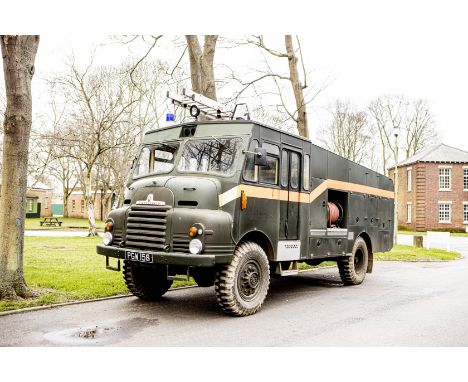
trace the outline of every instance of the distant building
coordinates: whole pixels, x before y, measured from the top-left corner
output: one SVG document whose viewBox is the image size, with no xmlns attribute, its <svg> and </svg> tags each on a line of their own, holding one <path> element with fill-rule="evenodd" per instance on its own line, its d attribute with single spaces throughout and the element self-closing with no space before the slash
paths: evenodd
<svg viewBox="0 0 468 382">
<path fill-rule="evenodd" d="M 87 209 L 84 198 L 82 190 L 78 189 L 72 192 L 68 199 L 68 217 L 87 218 Z M 100 220 L 105 220 L 107 215 L 114 200 L 113 194 L 109 199 L 106 204 L 105 202 L 101 204 L 101 191 L 95 192 L 93 189 L 92 193 L 95 197 L 94 204 L 94 213 L 95 219 Z M 108 190 L 108 194 L 112 193 Z"/>
<path fill-rule="evenodd" d="M 26 198 L 26 217 L 30 218 L 33 217 L 47 217 L 52 216 L 52 207 L 53 189 L 41 182 L 36 181 L 32 179 L 28 178 Z M 1 183 L 0 185 L 0 191 L 1 189 Z"/>
<path fill-rule="evenodd" d="M 431 147 L 399 163 L 398 168 L 399 183 L 398 192 L 398 225 L 415 231 L 438 230 L 465 230 L 465 226 L 468 225 L 468 152 L 446 145 L 442 143 Z M 394 166 L 389 171 L 389 176 L 394 178 Z"/>
</svg>

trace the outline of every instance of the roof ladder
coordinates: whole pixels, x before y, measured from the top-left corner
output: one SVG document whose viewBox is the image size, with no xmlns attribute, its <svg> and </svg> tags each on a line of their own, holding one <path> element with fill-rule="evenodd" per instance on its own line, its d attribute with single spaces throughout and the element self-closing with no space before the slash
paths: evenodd
<svg viewBox="0 0 468 382">
<path fill-rule="evenodd" d="M 182 94 L 167 92 L 167 98 L 171 99 L 174 105 L 188 109 L 191 116 L 197 119 L 201 113 L 206 120 L 215 120 L 219 119 L 224 120 L 229 119 L 233 120 L 237 110 L 237 106 L 243 105 L 248 106 L 244 104 L 239 104 L 235 106 L 233 110 L 227 110 L 224 105 L 207 97 L 184 88 Z M 242 119 L 251 119 L 247 108 L 247 111 Z"/>
</svg>

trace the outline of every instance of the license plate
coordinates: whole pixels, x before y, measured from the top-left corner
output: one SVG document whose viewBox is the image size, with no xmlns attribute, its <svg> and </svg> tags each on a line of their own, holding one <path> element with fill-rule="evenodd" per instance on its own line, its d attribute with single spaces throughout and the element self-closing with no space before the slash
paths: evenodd
<svg viewBox="0 0 468 382">
<path fill-rule="evenodd" d="M 149 253 L 132 251 L 126 251 L 126 260 L 127 260 L 152 263 L 153 261 L 153 255 Z"/>
</svg>

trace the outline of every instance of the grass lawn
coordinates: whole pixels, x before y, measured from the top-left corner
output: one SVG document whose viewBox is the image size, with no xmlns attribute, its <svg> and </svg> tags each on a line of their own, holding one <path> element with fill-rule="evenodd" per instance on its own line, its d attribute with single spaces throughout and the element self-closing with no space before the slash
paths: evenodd
<svg viewBox="0 0 468 382">
<path fill-rule="evenodd" d="M 128 293 L 121 272 L 110 271 L 105 269 L 105 257 L 96 254 L 95 245 L 102 242 L 100 238 L 90 238 L 68 237 L 64 238 L 48 237 L 25 237 L 25 278 L 30 287 L 40 292 L 40 297 L 36 299 L 8 302 L 0 300 L 0 311 L 79 300 L 83 300 Z M 186 282 L 174 281 L 173 287 L 186 286 Z"/>
<path fill-rule="evenodd" d="M 121 272 L 110 271 L 105 269 L 105 258 L 95 253 L 95 245 L 101 242 L 101 238 L 59 237 L 25 237 L 25 275 L 28 285 L 41 295 L 35 299 L 8 302 L 0 300 L 0 311 L 65 302 L 90 299 L 128 293 Z M 458 253 L 434 249 L 430 250 L 398 245 L 389 253 L 376 253 L 374 257 L 377 260 L 408 260 L 413 261 L 454 260 L 461 257 Z M 188 282 L 174 280 L 173 287 L 177 287 L 195 284 L 192 279 Z M 307 270 L 318 268 L 301 263 L 298 269 Z M 335 262 L 324 262 L 317 267 L 335 265 Z"/>
<path fill-rule="evenodd" d="M 61 227 L 47 226 L 40 226 L 40 222 L 44 218 L 29 218 L 25 219 L 25 230 L 46 229 L 64 230 L 77 229 L 81 229 L 85 230 L 88 229 L 88 220 L 79 218 L 70 218 L 58 217 L 59 221 L 63 222 Z M 96 219 L 96 227 L 102 230 L 104 227 L 104 222 Z"/>
<path fill-rule="evenodd" d="M 444 250 L 438 249 L 432 249 L 418 248 L 411 246 L 401 245 L 397 245 L 393 247 L 392 251 L 383 253 L 374 253 L 374 260 L 393 261 L 440 261 L 455 260 L 460 258 L 462 256 L 456 252 L 449 252 Z"/>
</svg>

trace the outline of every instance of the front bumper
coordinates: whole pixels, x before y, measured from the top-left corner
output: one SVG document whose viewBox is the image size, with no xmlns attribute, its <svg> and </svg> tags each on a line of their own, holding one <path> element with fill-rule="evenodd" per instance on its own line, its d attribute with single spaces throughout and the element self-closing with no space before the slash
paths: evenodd
<svg viewBox="0 0 468 382">
<path fill-rule="evenodd" d="M 153 264 L 178 265 L 182 266 L 203 267 L 212 267 L 216 265 L 221 265 L 228 264 L 232 261 L 233 254 L 218 254 L 220 255 L 212 254 L 208 255 L 204 254 L 200 254 L 196 255 L 177 252 L 163 252 L 141 251 L 131 249 L 112 247 L 114 246 L 97 245 L 96 248 L 98 254 L 108 257 L 118 258 L 119 259 L 125 259 L 125 254 L 127 250 L 131 250 L 133 252 L 138 252 L 151 253 L 153 256 Z"/>
</svg>

